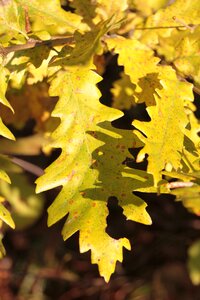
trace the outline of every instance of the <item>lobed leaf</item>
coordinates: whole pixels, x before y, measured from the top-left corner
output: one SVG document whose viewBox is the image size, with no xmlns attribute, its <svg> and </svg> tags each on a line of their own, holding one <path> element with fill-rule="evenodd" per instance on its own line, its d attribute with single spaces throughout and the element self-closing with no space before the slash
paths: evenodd
<svg viewBox="0 0 200 300">
<path fill-rule="evenodd" d="M 109 50 L 114 50 L 115 53 L 119 55 L 118 60 L 118 64 L 124 66 L 124 70 L 125 74 L 129 75 L 130 79 L 133 84 L 138 84 L 140 78 L 144 78 L 147 74 L 158 73 L 157 65 L 160 60 L 159 58 L 155 57 L 153 51 L 148 47 L 135 39 L 131 40 L 132 39 L 126 39 L 120 36 L 113 38 L 107 38 L 106 40 Z M 140 92 L 141 89 L 138 85 L 136 88 L 136 92 Z"/>
<path fill-rule="evenodd" d="M 148 122 L 143 122 L 135 120 L 133 124 L 139 131 L 135 132 L 140 139 L 145 145 L 138 155 L 137 160 L 139 162 L 143 161 L 146 153 L 148 156 L 148 164 L 147 171 L 154 176 L 155 186 L 157 186 L 162 177 L 161 171 L 166 168 L 170 169 L 174 168 L 176 170 L 181 166 L 181 154 L 183 149 L 185 129 L 189 121 L 186 114 L 185 109 L 186 102 L 193 100 L 192 87 L 189 83 L 181 82 L 177 79 L 175 72 L 172 68 L 158 65 L 159 59 L 155 57 L 150 49 L 136 40 L 129 40 L 116 37 L 112 39 L 107 39 L 107 43 L 110 49 L 113 49 L 119 55 L 118 60 L 119 65 L 123 65 L 125 73 L 129 76 L 132 83 L 136 85 L 134 95 L 148 104 L 147 111 L 152 121 Z M 148 92 L 144 91 L 148 88 Z M 179 113 L 177 117 L 177 110 Z"/>
<path fill-rule="evenodd" d="M 37 180 L 37 193 L 60 185 L 64 187 L 55 201 L 55 203 L 59 203 L 59 209 L 53 204 L 49 212 L 50 225 L 68 213 L 66 209 L 67 203 L 74 202 L 76 206 L 80 204 L 80 209 L 75 211 L 76 215 L 84 212 L 84 218 L 88 218 L 87 208 L 88 202 L 91 206 L 92 201 L 85 199 L 81 200 L 81 187 L 86 177 L 87 181 L 89 169 L 92 164 L 92 153 L 95 148 L 99 146 L 99 142 L 94 143 L 87 132 L 89 130 L 95 130 L 96 124 L 105 120 L 112 120 L 122 114 L 112 109 L 107 108 L 98 102 L 100 94 L 95 85 L 100 79 L 98 75 L 86 67 L 68 67 L 67 71 L 61 73 L 51 82 L 50 95 L 55 96 L 59 95 L 60 99 L 55 108 L 52 115 L 61 119 L 61 123 L 52 135 L 54 141 L 53 146 L 57 148 L 62 148 L 62 152 L 59 158 L 46 169 L 44 175 Z M 73 231 L 71 226 L 67 226 L 69 231 L 71 227 L 71 234 L 80 229 L 84 231 L 84 221 L 77 215 L 78 219 L 75 231 Z M 74 211 L 72 206 L 69 211 L 73 215 Z M 81 243 L 79 249 L 85 249 Z M 104 272 L 103 276 L 111 276 Z M 65 240 L 68 236 L 64 234 Z"/>
<path fill-rule="evenodd" d="M 129 219 L 147 224 L 152 222 L 146 211 L 146 203 L 132 193 L 132 180 L 127 180 L 123 163 L 128 154 L 128 147 L 140 142 L 135 136 L 135 141 L 130 130 L 121 144 L 118 140 L 123 137 L 107 123 L 123 115 L 120 111 L 103 106 L 99 101 L 101 95 L 96 86 L 101 77 L 90 69 L 94 67 L 91 59 L 94 52 L 99 51 L 99 39 L 109 27 L 105 21 L 105 27 L 96 33 L 89 33 L 79 39 L 81 43 L 70 52 L 67 57 L 63 59 L 58 57 L 52 64 L 58 64 L 62 61 L 63 70 L 60 70 L 50 83 L 50 96 L 59 96 L 59 100 L 52 114 L 53 117 L 60 118 L 60 124 L 52 134 L 52 147 L 63 149 L 60 156 L 45 170 L 45 174 L 37 180 L 37 193 L 46 190 L 62 185 L 62 190 L 49 208 L 48 222 L 50 226 L 68 214 L 68 217 L 62 232 L 65 240 L 77 231 L 80 231 L 80 252 L 91 250 L 92 263 L 98 263 L 101 275 L 108 281 L 114 269 L 117 260 L 122 261 L 122 250 L 123 246 L 129 249 L 130 245 L 128 240 L 123 238 L 115 240 L 106 233 L 106 219 L 108 214 L 107 203 L 108 197 L 112 195 L 118 197 L 119 203 L 123 208 L 125 216 Z M 105 249 L 113 249 L 112 258 L 105 256 Z M 138 189 L 147 180 L 142 178 L 137 185 Z M 109 157 L 115 148 L 114 158 Z M 102 240 L 98 241 L 101 235 Z"/>
<path fill-rule="evenodd" d="M 75 10 L 77 14 L 78 15 L 82 16 L 84 22 L 90 26 L 91 28 L 95 25 L 94 24 L 93 20 L 95 16 L 96 15 L 95 10 L 96 7 L 94 2 L 90 0 L 81 0 L 83 1 L 75 0 L 70 0 L 70 4 Z"/>
<path fill-rule="evenodd" d="M 137 161 L 142 161 L 147 153 L 148 155 L 148 167 L 147 169 L 149 173 L 153 174 L 156 186 L 162 178 L 161 170 L 165 169 L 171 171 L 173 167 L 176 171 L 180 167 L 181 161 L 181 154 L 184 146 L 184 137 L 185 129 L 188 123 L 188 119 L 184 109 L 185 101 L 189 99 L 192 101 L 193 97 L 192 91 L 192 87 L 190 84 L 183 82 L 179 82 L 173 70 L 169 68 L 167 73 L 167 68 L 163 67 L 164 74 L 168 73 L 167 79 L 161 80 L 160 82 L 164 89 L 156 90 L 155 96 L 156 102 L 156 106 L 152 106 L 147 108 L 148 113 L 151 119 L 151 122 L 146 122 L 134 121 L 133 124 L 140 132 L 136 133 L 140 139 L 144 142 L 145 145 L 138 155 Z M 177 116 L 177 110 L 179 113 Z"/>
</svg>

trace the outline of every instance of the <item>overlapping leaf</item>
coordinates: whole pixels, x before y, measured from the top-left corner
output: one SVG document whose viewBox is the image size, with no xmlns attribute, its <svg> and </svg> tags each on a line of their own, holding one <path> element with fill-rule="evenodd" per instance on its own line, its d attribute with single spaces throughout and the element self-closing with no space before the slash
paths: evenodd
<svg viewBox="0 0 200 300">
<path fill-rule="evenodd" d="M 135 9 L 138 11 L 145 17 L 150 15 L 159 9 L 166 6 L 168 4 L 168 0 L 133 0 L 129 0 L 129 7 L 133 8 L 131 9 Z"/>
<path fill-rule="evenodd" d="M 6 252 L 2 242 L 3 236 L 4 235 L 0 234 L 0 260 L 4 255 L 5 257 Z"/>
<path fill-rule="evenodd" d="M 18 5 L 22 7 L 26 7 L 31 21 L 33 22 L 32 27 L 32 31 L 46 30 L 52 34 L 56 34 L 74 33 L 75 30 L 84 28 L 81 23 L 81 17 L 75 14 L 65 10 L 61 8 L 60 0 L 42 1 L 44 0 L 33 0 L 29 1 L 21 0 L 15 0 Z"/>
<path fill-rule="evenodd" d="M 94 54 L 98 54 L 102 52 L 102 48 L 101 45 L 100 40 L 104 34 L 114 26 L 114 21 L 112 17 L 104 22 L 101 22 L 96 25 L 91 31 L 87 32 L 83 35 L 78 32 L 75 33 L 74 37 L 75 43 L 75 47 L 73 48 L 69 48 L 68 46 L 64 47 L 58 56 L 59 57 L 55 57 L 54 61 L 52 62 L 51 66 L 70 66 L 87 65 L 91 64 L 92 59 Z"/>
<path fill-rule="evenodd" d="M 85 67 L 70 67 L 51 82 L 50 96 L 61 96 L 52 115 L 61 119 L 61 123 L 52 136 L 54 140 L 53 146 L 62 148 L 62 153 L 56 161 L 46 169 L 45 174 L 37 180 L 37 191 L 43 191 L 61 185 L 63 188 L 55 203 L 61 203 L 58 210 L 53 204 L 52 208 L 54 213 L 49 215 L 53 219 L 53 223 L 70 212 L 73 217 L 78 218 L 74 228 L 73 224 L 67 227 L 72 232 L 68 235 L 64 232 L 64 239 L 78 230 L 80 230 L 80 248 L 82 252 L 92 249 L 92 259 L 94 263 L 99 262 L 95 259 L 96 255 L 94 249 L 99 248 L 96 235 L 93 227 L 93 244 L 85 248 L 84 243 L 81 237 L 84 230 L 85 223 L 83 219 L 90 223 L 90 215 L 88 211 L 88 204 L 92 207 L 92 200 L 83 198 L 80 193 L 83 188 L 83 184 L 87 187 L 93 183 L 95 174 L 89 169 L 92 164 L 92 151 L 101 144 L 97 140 L 96 144 L 93 139 L 87 134 L 87 130 L 96 130 L 96 124 L 105 120 L 112 120 L 121 115 L 121 113 L 105 107 L 98 102 L 100 94 L 95 86 L 99 80 L 99 76 Z M 103 227 L 97 229 L 108 244 L 112 239 L 106 236 L 105 231 L 106 213 L 105 215 L 106 202 L 99 202 L 99 208 L 97 211 Z M 127 240 L 120 240 L 116 242 L 120 248 L 116 253 L 116 259 L 121 260 L 122 246 L 128 247 Z M 100 268 L 101 273 L 107 278 L 110 276 L 105 269 L 106 264 L 102 261 L 103 265 Z M 99 252 L 101 259 L 105 259 L 105 255 Z M 66 210 L 66 206 L 71 204 L 70 210 Z M 88 231 L 90 227 L 88 223 Z M 95 248 L 95 241 L 97 244 Z M 104 244 L 104 250 L 106 245 Z"/>
<path fill-rule="evenodd" d="M 14 89 L 10 89 L 7 94 L 7 97 L 15 112 L 14 114 L 6 107 L 0 104 L 0 109 L 2 114 L 2 118 L 3 122 L 7 125 L 11 125 L 18 129 L 23 128 L 27 121 L 31 119 L 35 121 L 35 125 L 34 129 L 37 131 L 48 131 L 48 125 L 50 120 L 50 114 L 54 107 L 57 99 L 51 99 L 48 94 L 48 89 L 49 87 L 47 83 L 43 82 L 33 85 L 29 85 L 25 84 L 20 90 Z M 17 147 L 18 140 L 17 143 L 12 143 Z M 29 101 L 26 100 L 29 99 Z"/>
<path fill-rule="evenodd" d="M 13 87 L 19 89 L 23 86 L 25 81 L 31 85 L 42 81 L 48 74 L 48 66 L 50 61 L 55 54 L 55 51 L 51 50 L 51 48 L 47 46 L 42 46 L 38 48 L 22 50 L 15 53 L 14 54 L 11 60 L 7 62 L 7 67 L 11 73 L 10 77 L 11 83 Z"/>
<path fill-rule="evenodd" d="M 194 30 L 190 30 L 180 31 L 177 30 L 172 32 L 171 36 L 167 38 L 159 38 L 159 44 L 157 48 L 159 54 L 164 56 L 168 61 L 173 63 L 176 68 L 182 76 L 187 77 L 193 78 L 195 82 L 199 85 L 200 83 L 200 75 L 199 71 L 200 63 L 200 41 L 199 43 L 200 37 L 200 28 L 198 25 Z"/>
<path fill-rule="evenodd" d="M 147 20 L 143 27 L 147 29 L 141 32 L 142 37 L 142 41 L 149 45 L 153 47 L 158 43 L 159 45 L 160 37 L 171 37 L 175 33 L 180 30 L 180 35 L 182 30 L 187 30 L 188 33 L 195 28 L 195 26 L 199 24 L 199 18 L 200 8 L 198 0 L 176 0 L 170 5 L 162 9 L 159 9 L 156 13 L 151 15 Z"/>
<path fill-rule="evenodd" d="M 99 101 L 100 93 L 96 86 L 101 77 L 90 70 L 94 67 L 91 61 L 92 54 L 99 50 L 99 39 L 105 32 L 108 25 L 105 21 L 105 28 L 101 28 L 98 34 L 87 34 L 87 40 L 84 36 L 80 39 L 81 43 L 66 58 L 55 60 L 53 64 L 62 63 L 63 68 L 51 82 L 50 91 L 50 96 L 59 96 L 59 100 L 51 116 L 60 118 L 61 122 L 52 135 L 53 140 L 52 147 L 62 148 L 61 156 L 45 170 L 45 174 L 37 180 L 37 191 L 40 192 L 60 185 L 64 186 L 49 210 L 49 226 L 69 214 L 63 230 L 63 236 L 65 240 L 79 229 L 80 235 L 80 252 L 91 250 L 92 262 L 98 264 L 101 275 L 108 281 L 117 261 L 122 261 L 122 250 L 123 246 L 130 249 L 130 245 L 127 239 L 123 238 L 116 240 L 112 238 L 105 232 L 107 224 L 106 219 L 108 214 L 107 203 L 108 196 L 117 196 L 127 218 L 132 220 L 149 224 L 151 220 L 145 209 L 146 205 L 141 199 L 132 194 L 133 187 L 130 179 L 124 178 L 129 176 L 122 164 L 126 157 L 128 146 L 118 141 L 122 137 L 109 126 L 104 127 L 97 124 L 107 121 L 111 121 L 121 116 L 122 112 L 103 106 Z M 107 257 L 104 249 L 112 249 L 112 258 Z M 110 158 L 114 144 L 116 153 L 114 158 Z M 134 141 L 131 133 L 131 147 Z M 144 178 L 140 182 L 147 182 Z M 87 41 L 91 38 L 91 44 Z M 98 241 L 101 236 L 101 242 Z"/>
<path fill-rule="evenodd" d="M 12 108 L 10 104 L 7 100 L 5 96 L 7 88 L 9 77 L 9 73 L 7 69 L 2 66 L 0 66 L 0 102 L 7 107 L 12 110 Z M 0 222 L 4 222 L 8 224 L 8 225 L 14 229 L 15 225 L 10 214 L 10 213 L 7 208 L 4 207 L 3 203 L 4 199 L 3 198 L 1 202 L 0 200 Z M 0 116 L 0 135 L 12 140 L 14 140 L 15 139 L 13 135 L 10 131 L 4 124 Z M 0 169 L 0 180 L 3 180 L 9 183 L 10 183 L 10 179 L 6 172 L 4 170 Z M 0 242 L 0 256 L 2 256 L 5 254 L 5 250 L 2 244 L 1 239 Z M 2 165 L 1 163 L 1 167 L 2 169 Z M 0 226 L 1 228 L 1 223 Z"/>
<path fill-rule="evenodd" d="M 192 86 L 183 82 L 179 82 L 173 70 L 169 69 L 168 78 L 160 81 L 164 88 L 161 90 L 156 90 L 157 94 L 155 96 L 156 102 L 156 106 L 154 106 L 147 108 L 148 113 L 151 119 L 151 121 L 147 123 L 136 121 L 132 124 L 144 134 L 142 135 L 138 132 L 137 134 L 145 144 L 144 148 L 140 152 L 137 159 L 140 161 L 144 159 L 145 154 L 148 154 L 148 171 L 154 175 L 156 185 L 162 178 L 160 171 L 166 168 L 170 170 L 173 168 L 176 170 L 180 167 L 182 149 L 183 149 L 185 129 L 188 123 L 188 119 L 185 113 L 184 106 L 184 100 L 193 99 Z M 178 117 L 177 115 L 177 111 L 179 111 Z"/>
<path fill-rule="evenodd" d="M 200 5 L 198 0 L 176 0 L 170 5 L 165 8 L 161 9 L 160 9 L 153 15 L 148 19 L 147 23 L 147 27 L 151 26 L 152 27 L 164 26 L 162 27 L 170 26 L 174 26 L 183 25 L 181 26 L 192 24 L 199 24 Z"/>
<path fill-rule="evenodd" d="M 127 0 L 117 1 L 111 1 L 101 0 L 97 0 L 96 3 L 96 12 L 98 17 L 100 17 L 100 20 L 106 20 L 112 16 L 115 15 L 118 20 L 125 16 L 123 14 L 123 13 L 128 7 L 128 2 Z"/>
<path fill-rule="evenodd" d="M 184 140 L 185 147 L 183 151 L 182 162 L 182 168 L 183 172 L 185 172 L 189 175 L 192 173 L 197 172 L 199 171 L 200 161 L 200 146 L 199 141 L 200 123 L 198 119 L 197 120 L 193 112 L 190 112 L 189 117 L 188 115 L 189 123 L 185 132 L 185 142 Z"/>
<path fill-rule="evenodd" d="M 167 167 L 176 169 L 180 166 L 181 154 L 183 147 L 184 137 L 184 133 L 188 120 L 184 109 L 185 101 L 192 100 L 193 98 L 191 85 L 183 82 L 179 82 L 174 71 L 169 67 L 158 66 L 158 59 L 154 57 L 152 51 L 137 41 L 128 40 L 114 38 L 116 39 L 108 39 L 107 43 L 111 49 L 114 48 L 114 51 L 119 54 L 118 63 L 124 66 L 125 73 L 129 75 L 132 83 L 137 84 L 136 91 L 147 97 L 146 104 L 153 105 L 152 101 L 148 102 L 149 95 L 144 90 L 148 85 L 152 100 L 155 100 L 155 105 L 147 108 L 151 121 L 147 123 L 144 122 L 134 121 L 133 124 L 138 130 L 137 135 L 145 145 L 137 157 L 138 162 L 143 160 L 146 154 L 148 154 L 148 172 L 154 175 L 155 185 L 162 179 L 161 171 Z M 147 84 L 138 86 L 142 79 L 144 83 L 146 78 Z M 177 118 L 177 111 L 180 112 Z"/>
<path fill-rule="evenodd" d="M 118 36 L 114 38 L 108 38 L 106 41 L 108 46 L 110 50 L 114 49 L 114 53 L 119 54 L 118 60 L 118 64 L 124 66 L 124 71 L 130 78 L 132 83 L 137 84 L 139 80 L 147 75 L 147 74 L 158 73 L 157 65 L 160 60 L 159 58 L 155 57 L 153 51 L 148 47 L 135 39 L 132 40 L 123 38 L 123 37 Z M 136 92 L 141 92 L 141 89 L 138 85 L 136 88 Z M 159 88 L 159 81 L 156 82 Z M 155 87 L 156 89 L 156 84 Z"/>
<path fill-rule="evenodd" d="M 70 0 L 70 4 L 75 10 L 77 14 L 78 15 L 82 16 L 83 20 L 83 21 L 91 27 L 95 26 L 94 25 L 93 20 L 95 16 L 96 15 L 95 10 L 96 7 L 94 2 L 90 0 L 81 0 L 83 1 L 75 0 Z"/>
<path fill-rule="evenodd" d="M 175 66 L 181 75 L 191 77 L 199 84 L 200 81 L 199 76 L 199 28 L 199 16 L 200 10 L 199 1 L 186 0 L 188 1 L 178 0 L 163 9 L 160 9 L 149 17 L 144 25 L 140 26 L 146 28 L 146 30 L 140 32 L 139 36 L 141 41 L 155 49 L 159 55 L 164 55 L 168 62 L 173 62 Z M 137 37 L 138 32 L 136 34 Z"/>
<path fill-rule="evenodd" d="M 123 73 L 121 74 L 121 78 L 114 83 L 112 88 L 111 91 L 113 95 L 113 101 L 112 106 L 115 108 L 123 110 L 124 109 L 129 109 L 134 105 L 135 105 L 134 97 L 135 85 L 130 82 L 129 76 L 128 76 Z"/>
<path fill-rule="evenodd" d="M 25 15 L 25 11 L 24 6 L 18 5 L 16 1 L 12 0 L 13 1 L 7 1 L 1 0 L 0 3 L 0 36 L 1 36 L 0 40 L 3 42 L 8 42 L 14 38 L 24 40 L 24 36 L 27 40 L 26 26 Z M 20 37 L 21 34 L 21 39 Z"/>
<path fill-rule="evenodd" d="M 150 225 L 151 220 L 146 210 L 146 203 L 134 194 L 134 191 L 147 192 L 157 192 L 157 185 L 162 193 L 170 192 L 166 180 L 162 180 L 162 175 L 188 182 L 192 187 L 173 190 L 172 193 L 182 200 L 184 205 L 191 211 L 199 215 L 200 211 L 199 200 L 199 125 L 193 113 L 194 109 L 189 103 L 193 98 L 191 84 L 179 81 L 173 69 L 162 65 L 151 49 L 156 49 L 157 53 L 165 57 L 168 62 L 172 62 L 181 76 L 190 76 L 199 85 L 199 16 L 200 10 L 199 1 L 177 0 L 163 9 L 158 9 L 168 4 L 167 0 L 149 0 L 145 2 L 136 0 L 110 1 L 100 0 L 68 1 L 77 14 L 62 9 L 59 0 L 44 1 L 40 0 L 1 0 L 0 5 L 0 39 L 5 47 L 10 43 L 22 44 L 28 39 L 27 32 L 32 31 L 31 37 L 47 40 L 53 35 L 74 34 L 74 44 L 51 49 L 47 46 L 42 46 L 32 49 L 20 51 L 6 57 L 7 63 L 6 68 L 1 66 L 0 73 L 0 103 L 12 110 L 11 106 L 5 97 L 9 77 L 12 81 L 12 87 L 20 89 L 25 81 L 31 85 L 49 77 L 50 86 L 49 95 L 59 99 L 52 113 L 54 125 L 50 147 L 61 148 L 61 155 L 45 170 L 45 174 L 37 180 L 37 193 L 62 185 L 60 193 L 49 208 L 48 224 L 52 225 L 62 218 L 67 217 L 62 233 L 65 240 L 79 230 L 81 252 L 91 250 L 92 262 L 98 264 L 100 273 L 108 281 L 115 268 L 116 261 L 122 261 L 124 247 L 130 250 L 130 243 L 126 238 L 114 239 L 106 233 L 108 211 L 107 204 L 108 197 L 116 197 L 127 219 Z M 114 106 L 121 109 L 128 109 L 134 104 L 145 103 L 150 118 L 149 122 L 134 121 L 135 132 L 117 129 L 111 126 L 110 122 L 122 116 L 122 112 L 104 106 L 98 101 L 101 95 L 96 86 L 101 79 L 94 70 L 93 58 L 97 54 L 102 54 L 107 48 L 100 42 L 102 35 L 109 49 L 118 55 L 118 64 L 124 67 L 124 72 L 120 80 L 115 83 L 112 90 L 114 97 Z M 17 114 L 12 123 L 22 127 L 27 119 L 34 118 L 41 125 L 52 109 L 40 108 L 40 95 L 36 92 L 39 102 L 33 102 L 35 85 L 29 89 L 25 83 L 26 92 L 23 101 L 31 100 L 30 104 L 23 104 L 26 110 Z M 41 208 L 40 204 L 32 211 L 4 182 L 1 186 L 4 195 L 18 212 L 21 207 L 32 219 Z M 132 161 L 128 148 L 141 147 L 136 162 L 143 161 L 146 155 L 148 161 L 147 172 L 127 167 L 127 158 Z M 125 15 L 128 19 L 118 32 L 136 37 L 131 40 L 118 36 L 107 38 L 104 34 L 112 29 L 113 19 L 121 20 Z M 0 198 L 0 223 L 4 222 L 14 228 L 14 224 L 9 212 L 3 205 L 4 198 Z M 14 138 L 0 118 L 0 134 L 10 139 Z M 5 171 L 0 170 L 0 179 L 11 181 Z M 136 25 L 147 28 L 143 31 L 134 30 Z M 5 252 L 2 245 L 0 235 L 0 256 Z M 5 159 L 0 157 L 1 168 Z M 7 123 L 11 122 L 11 118 L 7 117 Z M 26 114 L 30 105 L 30 113 Z"/>
</svg>

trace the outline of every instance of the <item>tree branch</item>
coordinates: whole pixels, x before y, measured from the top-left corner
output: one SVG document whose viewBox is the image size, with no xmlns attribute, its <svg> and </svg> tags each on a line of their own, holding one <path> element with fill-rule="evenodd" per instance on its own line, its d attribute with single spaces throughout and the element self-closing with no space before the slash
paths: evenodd
<svg viewBox="0 0 200 300">
<path fill-rule="evenodd" d="M 29 39 L 27 43 L 25 44 L 16 45 L 5 47 L 0 46 L 0 55 L 5 56 L 10 53 L 12 52 L 16 52 L 24 50 L 31 49 L 36 47 L 45 46 L 52 48 L 56 46 L 58 46 L 66 44 L 70 44 L 74 42 L 74 38 L 71 36 L 67 37 L 54 38 L 49 40 L 47 40 L 42 41 L 42 40 Z"/>
</svg>

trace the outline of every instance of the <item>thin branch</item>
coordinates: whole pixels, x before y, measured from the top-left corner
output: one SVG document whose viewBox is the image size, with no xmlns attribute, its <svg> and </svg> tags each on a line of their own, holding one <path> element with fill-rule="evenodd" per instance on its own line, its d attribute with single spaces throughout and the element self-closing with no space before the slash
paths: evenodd
<svg viewBox="0 0 200 300">
<path fill-rule="evenodd" d="M 150 30 L 165 29 L 174 29 L 174 28 L 178 29 L 185 28 L 191 30 L 189 31 L 194 31 L 195 28 L 200 25 L 200 24 L 189 24 L 189 25 L 180 21 L 177 19 L 182 25 L 176 25 L 162 26 L 142 27 L 137 27 L 133 30 Z"/>
<path fill-rule="evenodd" d="M 167 184 L 167 187 L 170 189 L 183 188 L 187 187 L 191 187 L 195 184 L 192 182 L 187 182 L 177 181 L 175 182 L 171 182 Z"/>
<path fill-rule="evenodd" d="M 25 44 L 16 45 L 5 47 L 0 46 L 0 55 L 5 56 L 10 53 L 12 52 L 16 52 L 42 46 L 47 46 L 51 48 L 62 45 L 66 44 L 70 44 L 74 42 L 74 38 L 71 36 L 69 37 L 54 38 L 50 40 L 46 40 L 42 41 L 41 40 L 29 39 L 27 43 Z"/>
<path fill-rule="evenodd" d="M 200 89 L 198 87 L 194 86 L 193 85 L 193 89 L 196 94 L 200 95 Z"/>
<path fill-rule="evenodd" d="M 16 157 L 12 157 L 11 160 L 11 161 L 19 166 L 25 170 L 39 177 L 40 176 L 44 174 L 43 168 L 42 170 L 40 167 L 33 164 L 29 162 L 22 159 Z"/>
<path fill-rule="evenodd" d="M 174 25 L 176 26 L 161 26 L 153 27 L 155 26 L 151 27 L 137 27 L 133 30 L 151 30 L 155 29 L 153 30 L 162 29 L 169 29 L 178 28 L 176 29 L 182 28 L 186 28 L 186 26 L 184 25 L 176 25 L 178 26 Z"/>
</svg>

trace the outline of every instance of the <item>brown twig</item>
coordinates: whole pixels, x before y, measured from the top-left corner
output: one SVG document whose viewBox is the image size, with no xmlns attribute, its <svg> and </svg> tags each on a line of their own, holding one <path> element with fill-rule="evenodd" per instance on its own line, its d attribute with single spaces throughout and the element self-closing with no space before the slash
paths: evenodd
<svg viewBox="0 0 200 300">
<path fill-rule="evenodd" d="M 70 44 L 74 42 L 74 39 L 71 35 L 70 37 L 52 38 L 54 39 L 46 40 L 42 41 L 42 40 L 29 39 L 27 43 L 25 44 L 16 45 L 5 47 L 0 46 L 0 55 L 5 56 L 10 53 L 12 52 L 16 52 L 42 46 L 47 46 L 51 48 L 62 45 L 66 44 Z"/>
<path fill-rule="evenodd" d="M 185 182 L 177 181 L 175 182 L 171 182 L 167 184 L 167 187 L 170 189 L 183 188 L 187 187 L 191 187 L 195 184 L 192 182 Z"/>
<path fill-rule="evenodd" d="M 31 163 L 22 159 L 15 157 L 11 157 L 11 161 L 19 166 L 25 170 L 39 177 L 40 176 L 44 174 L 43 168 L 42 170 L 39 166 L 38 166 Z"/>
</svg>

